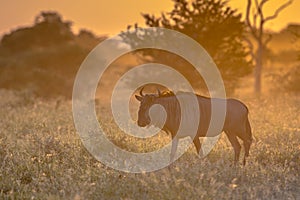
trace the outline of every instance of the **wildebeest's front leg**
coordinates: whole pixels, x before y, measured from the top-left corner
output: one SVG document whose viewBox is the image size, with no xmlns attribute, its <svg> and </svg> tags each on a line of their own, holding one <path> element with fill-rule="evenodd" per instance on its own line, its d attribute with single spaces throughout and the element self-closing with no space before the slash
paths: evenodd
<svg viewBox="0 0 300 200">
<path fill-rule="evenodd" d="M 172 144 L 170 158 L 170 162 L 173 162 L 174 160 L 175 155 L 177 148 L 178 144 L 178 140 L 180 140 L 176 137 L 175 136 L 172 140 Z"/>
<path fill-rule="evenodd" d="M 193 140 L 194 145 L 196 148 L 198 156 L 201 158 L 203 157 L 203 153 L 201 147 L 200 139 L 197 137 L 196 136 Z"/>
</svg>

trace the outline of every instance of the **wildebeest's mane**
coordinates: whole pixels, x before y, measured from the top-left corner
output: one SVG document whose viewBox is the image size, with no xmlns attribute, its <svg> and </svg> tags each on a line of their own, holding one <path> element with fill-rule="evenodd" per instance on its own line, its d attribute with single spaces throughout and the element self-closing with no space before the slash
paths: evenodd
<svg viewBox="0 0 300 200">
<path fill-rule="evenodd" d="M 196 95 L 198 97 L 209 99 L 211 98 L 207 97 L 206 97 L 195 93 L 182 91 L 179 91 L 175 93 L 174 92 L 170 90 L 166 90 L 166 91 L 161 92 L 159 96 L 157 96 L 161 98 L 166 97 L 170 97 L 178 95 L 187 94 Z"/>
<path fill-rule="evenodd" d="M 160 97 L 166 97 L 175 96 L 175 93 L 174 92 L 170 90 L 166 90 L 166 91 L 161 92 L 159 96 Z"/>
</svg>

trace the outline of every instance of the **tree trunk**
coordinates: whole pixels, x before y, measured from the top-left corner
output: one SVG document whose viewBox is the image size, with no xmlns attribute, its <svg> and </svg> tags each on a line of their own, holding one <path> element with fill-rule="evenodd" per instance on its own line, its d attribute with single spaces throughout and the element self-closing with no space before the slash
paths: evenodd
<svg viewBox="0 0 300 200">
<path fill-rule="evenodd" d="M 263 49 L 263 45 L 260 41 L 258 44 L 258 45 L 256 61 L 255 72 L 255 93 L 259 95 L 261 92 L 261 80 L 262 64 L 262 59 Z"/>
</svg>

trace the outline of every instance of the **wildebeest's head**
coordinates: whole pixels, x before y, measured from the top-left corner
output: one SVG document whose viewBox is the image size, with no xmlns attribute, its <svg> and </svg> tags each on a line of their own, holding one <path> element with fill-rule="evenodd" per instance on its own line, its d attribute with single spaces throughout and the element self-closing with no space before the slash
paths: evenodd
<svg viewBox="0 0 300 200">
<path fill-rule="evenodd" d="M 160 95 L 159 89 L 157 95 L 155 94 L 148 94 L 144 95 L 142 92 L 144 88 L 143 87 L 140 91 L 140 96 L 136 95 L 135 96 L 138 101 L 140 101 L 140 105 L 138 113 L 138 126 L 143 127 L 144 127 L 150 124 L 151 120 L 149 114 L 149 110 L 150 108 L 154 103 L 157 97 L 158 98 Z"/>
</svg>

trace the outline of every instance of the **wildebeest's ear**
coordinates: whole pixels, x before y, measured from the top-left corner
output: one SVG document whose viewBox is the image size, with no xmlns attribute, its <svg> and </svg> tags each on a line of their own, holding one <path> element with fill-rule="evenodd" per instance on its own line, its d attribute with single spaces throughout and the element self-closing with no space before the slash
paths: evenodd
<svg viewBox="0 0 300 200">
<path fill-rule="evenodd" d="M 143 97 L 136 95 L 135 94 L 135 98 L 139 101 L 142 101 Z"/>
</svg>

